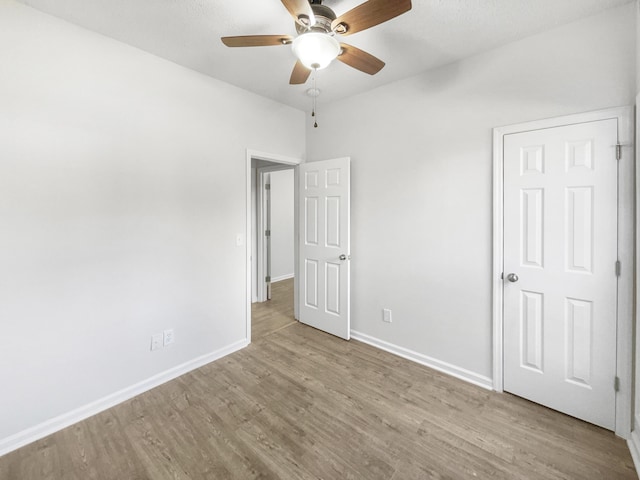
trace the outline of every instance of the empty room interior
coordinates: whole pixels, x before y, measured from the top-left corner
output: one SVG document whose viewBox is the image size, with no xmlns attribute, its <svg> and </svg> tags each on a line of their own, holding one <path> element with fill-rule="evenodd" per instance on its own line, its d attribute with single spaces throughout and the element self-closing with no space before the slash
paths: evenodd
<svg viewBox="0 0 640 480">
<path fill-rule="evenodd" d="M 0 480 L 76 479 L 637 479 L 640 471 L 640 410 L 637 305 L 636 106 L 640 95 L 639 0 L 252 0 L 225 2 L 218 0 L 0 0 Z"/>
</svg>

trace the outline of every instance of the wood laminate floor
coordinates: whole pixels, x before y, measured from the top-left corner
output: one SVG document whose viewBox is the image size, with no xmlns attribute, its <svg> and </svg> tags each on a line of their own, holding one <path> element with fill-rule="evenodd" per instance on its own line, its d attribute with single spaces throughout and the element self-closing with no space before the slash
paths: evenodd
<svg viewBox="0 0 640 480">
<path fill-rule="evenodd" d="M 283 280 L 272 284 L 272 300 L 265 302 L 252 304 L 252 342 L 262 339 L 276 332 L 297 322 L 294 318 L 293 287 L 294 283 L 293 279 Z"/>
<path fill-rule="evenodd" d="M 415 479 L 637 479 L 625 442 L 607 431 L 510 395 L 490 392 L 355 341 L 346 342 L 295 322 L 292 317 L 292 280 L 275 284 L 273 301 L 253 307 L 253 343 L 245 349 L 185 375 L 104 412 L 0 458 L 0 480 L 77 479 L 335 479 L 392 480 Z"/>
</svg>

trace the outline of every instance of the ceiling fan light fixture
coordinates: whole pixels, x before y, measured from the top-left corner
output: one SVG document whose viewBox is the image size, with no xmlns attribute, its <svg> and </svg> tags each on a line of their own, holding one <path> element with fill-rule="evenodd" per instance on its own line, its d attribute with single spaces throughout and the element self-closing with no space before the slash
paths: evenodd
<svg viewBox="0 0 640 480">
<path fill-rule="evenodd" d="M 339 42 L 332 36 L 328 34 L 320 32 L 309 32 L 300 35 L 293 40 L 292 48 L 295 55 L 306 68 L 319 70 L 325 68 L 339 55 L 341 50 Z"/>
</svg>

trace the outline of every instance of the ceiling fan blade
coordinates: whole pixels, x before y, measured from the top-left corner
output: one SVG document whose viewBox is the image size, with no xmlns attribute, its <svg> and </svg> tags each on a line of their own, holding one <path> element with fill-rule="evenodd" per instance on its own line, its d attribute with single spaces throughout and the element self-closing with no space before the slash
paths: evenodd
<svg viewBox="0 0 640 480">
<path fill-rule="evenodd" d="M 331 29 L 342 35 L 349 35 L 372 27 L 387 21 L 408 11 L 412 8 L 411 0 L 368 0 L 337 18 L 332 22 Z"/>
<path fill-rule="evenodd" d="M 238 36 L 222 37 L 221 39 L 224 44 L 229 47 L 244 47 L 267 46 L 274 46 L 291 44 L 293 37 L 289 35 L 250 35 L 246 36 Z"/>
<path fill-rule="evenodd" d="M 292 72 L 289 84 L 294 85 L 305 84 L 310 75 L 311 71 L 307 68 L 299 61 L 297 61 Z"/>
<path fill-rule="evenodd" d="M 281 0 L 282 2 L 294 19 L 303 25 L 306 26 L 314 25 L 316 23 L 314 14 L 310 4 L 308 0 Z"/>
<path fill-rule="evenodd" d="M 340 61 L 352 67 L 368 74 L 373 75 L 377 73 L 385 66 L 385 62 L 368 53 L 353 46 L 342 43 L 341 45 L 342 53 L 336 58 Z"/>
</svg>

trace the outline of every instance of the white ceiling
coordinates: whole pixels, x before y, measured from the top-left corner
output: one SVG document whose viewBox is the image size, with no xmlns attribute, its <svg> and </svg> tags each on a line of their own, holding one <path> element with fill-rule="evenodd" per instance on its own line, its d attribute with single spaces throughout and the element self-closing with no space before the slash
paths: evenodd
<svg viewBox="0 0 640 480">
<path fill-rule="evenodd" d="M 220 36 L 256 34 L 296 34 L 293 20 L 279 0 L 18 0 L 23 3 L 73 23 L 108 36 L 189 68 L 300 109 L 309 110 L 310 100 L 305 93 L 311 84 L 291 87 L 288 83 L 295 59 L 289 47 L 227 48 L 220 42 Z M 413 0 L 413 10 L 386 23 L 341 39 L 345 42 L 367 51 L 386 62 L 385 68 L 375 76 L 368 76 L 337 61 L 318 73 L 319 102 L 330 102 L 374 88 L 386 83 L 410 76 L 498 46 L 632 1 L 628 0 Z M 339 15 L 359 4 L 364 0 L 324 0 L 324 4 L 332 8 Z"/>
</svg>

